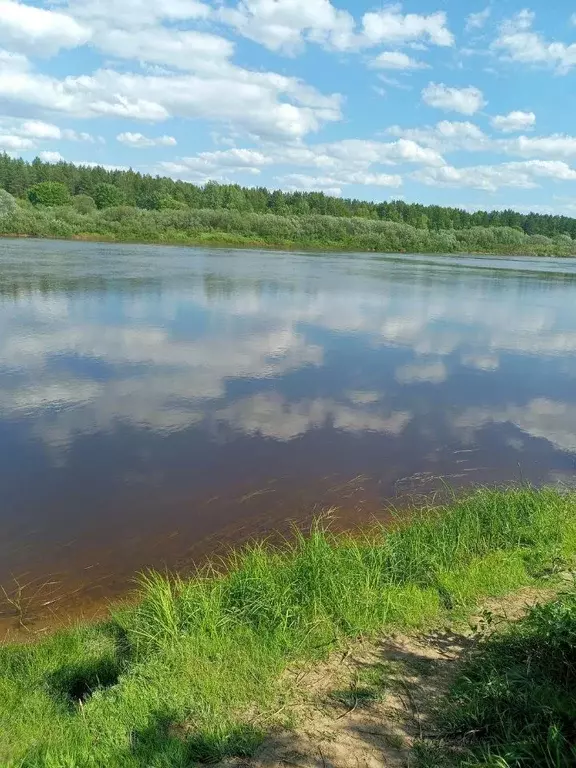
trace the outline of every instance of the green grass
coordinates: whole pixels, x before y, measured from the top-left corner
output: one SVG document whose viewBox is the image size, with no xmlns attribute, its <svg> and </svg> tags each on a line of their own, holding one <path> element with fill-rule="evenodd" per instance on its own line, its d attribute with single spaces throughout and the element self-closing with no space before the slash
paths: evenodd
<svg viewBox="0 0 576 768">
<path fill-rule="evenodd" d="M 422 628 L 463 613 L 482 596 L 502 594 L 572 563 L 576 550 L 576 496 L 548 490 L 519 489 L 479 491 L 442 509 L 426 510 L 390 531 L 377 526 L 361 535 L 333 535 L 318 522 L 306 536 L 299 535 L 279 548 L 257 543 L 237 554 L 220 570 L 206 569 L 189 581 L 151 573 L 141 577 L 137 606 L 114 609 L 108 622 L 66 630 L 33 645 L 9 646 L 0 649 L 0 767 L 5 768 L 177 768 L 251 753 L 262 738 L 278 710 L 289 709 L 280 674 L 289 664 L 323 657 L 344 639 L 399 628 Z"/>
<path fill-rule="evenodd" d="M 506 631 L 492 635 L 469 660 L 450 696 L 442 721 L 444 736 L 459 743 L 453 765 L 482 766 L 493 768 L 566 768 L 576 765 L 576 588 L 574 586 L 556 601 L 533 608 L 526 618 L 510 626 Z"/>
</svg>

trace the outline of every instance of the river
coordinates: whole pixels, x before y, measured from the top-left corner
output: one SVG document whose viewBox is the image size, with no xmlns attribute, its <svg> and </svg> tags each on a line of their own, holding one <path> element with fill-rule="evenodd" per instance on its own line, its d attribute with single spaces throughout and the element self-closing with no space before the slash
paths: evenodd
<svg viewBox="0 0 576 768">
<path fill-rule="evenodd" d="M 576 453 L 576 260 L 555 259 L 276 252 L 3 239 L 0 243 L 0 582 L 9 595 L 17 595 L 31 615 L 75 609 L 89 615 L 105 599 L 122 594 L 139 568 L 183 568 L 234 543 L 303 521 L 335 505 L 340 526 L 387 516 L 423 495 L 478 483 L 524 482 L 573 484 Z M 14 620 L 14 605 L 0 608 L 6 621 Z"/>
</svg>

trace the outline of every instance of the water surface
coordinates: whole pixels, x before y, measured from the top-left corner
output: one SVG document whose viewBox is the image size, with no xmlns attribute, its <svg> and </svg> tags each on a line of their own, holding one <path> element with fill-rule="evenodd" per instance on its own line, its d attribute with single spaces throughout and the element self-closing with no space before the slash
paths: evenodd
<svg viewBox="0 0 576 768">
<path fill-rule="evenodd" d="M 0 241 L 0 584 L 41 586 L 38 599 L 55 607 L 76 594 L 83 605 L 123 591 L 135 571 L 148 565 L 182 567 L 206 552 L 337 504 L 346 525 L 381 514 L 386 505 L 442 486 L 517 480 L 571 483 L 576 455 L 576 260 L 293 253 L 5 240 Z"/>
</svg>

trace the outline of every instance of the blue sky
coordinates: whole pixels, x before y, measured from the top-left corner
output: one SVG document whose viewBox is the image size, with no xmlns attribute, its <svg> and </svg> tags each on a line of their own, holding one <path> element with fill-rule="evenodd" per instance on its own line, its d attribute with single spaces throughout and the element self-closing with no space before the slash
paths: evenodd
<svg viewBox="0 0 576 768">
<path fill-rule="evenodd" d="M 33 3 L 0 0 L 0 149 L 19 156 L 126 167 L 201 183 L 211 179 L 287 189 L 322 190 L 332 194 L 378 200 L 394 198 L 475 208 L 511 207 L 576 215 L 576 126 L 573 120 L 576 67 L 576 3 L 511 0 L 488 3 L 484 0 L 408 0 L 402 4 L 384 4 L 361 0 L 93 0 L 59 0 Z"/>
</svg>

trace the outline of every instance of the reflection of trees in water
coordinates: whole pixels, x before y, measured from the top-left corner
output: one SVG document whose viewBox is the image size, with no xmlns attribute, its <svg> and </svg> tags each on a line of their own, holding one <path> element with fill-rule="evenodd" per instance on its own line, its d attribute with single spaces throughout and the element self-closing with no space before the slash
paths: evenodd
<svg viewBox="0 0 576 768">
<path fill-rule="evenodd" d="M 78 294 L 103 294 L 112 291 L 126 293 L 144 293 L 149 294 L 153 291 L 161 294 L 161 280 L 152 278 L 132 278 L 128 276 L 107 278 L 102 275 L 79 276 L 59 275 L 45 275 L 21 274 L 13 276 L 0 274 L 0 296 L 16 298 L 33 293 L 39 293 L 43 295 L 49 295 L 53 293 Z"/>
</svg>

